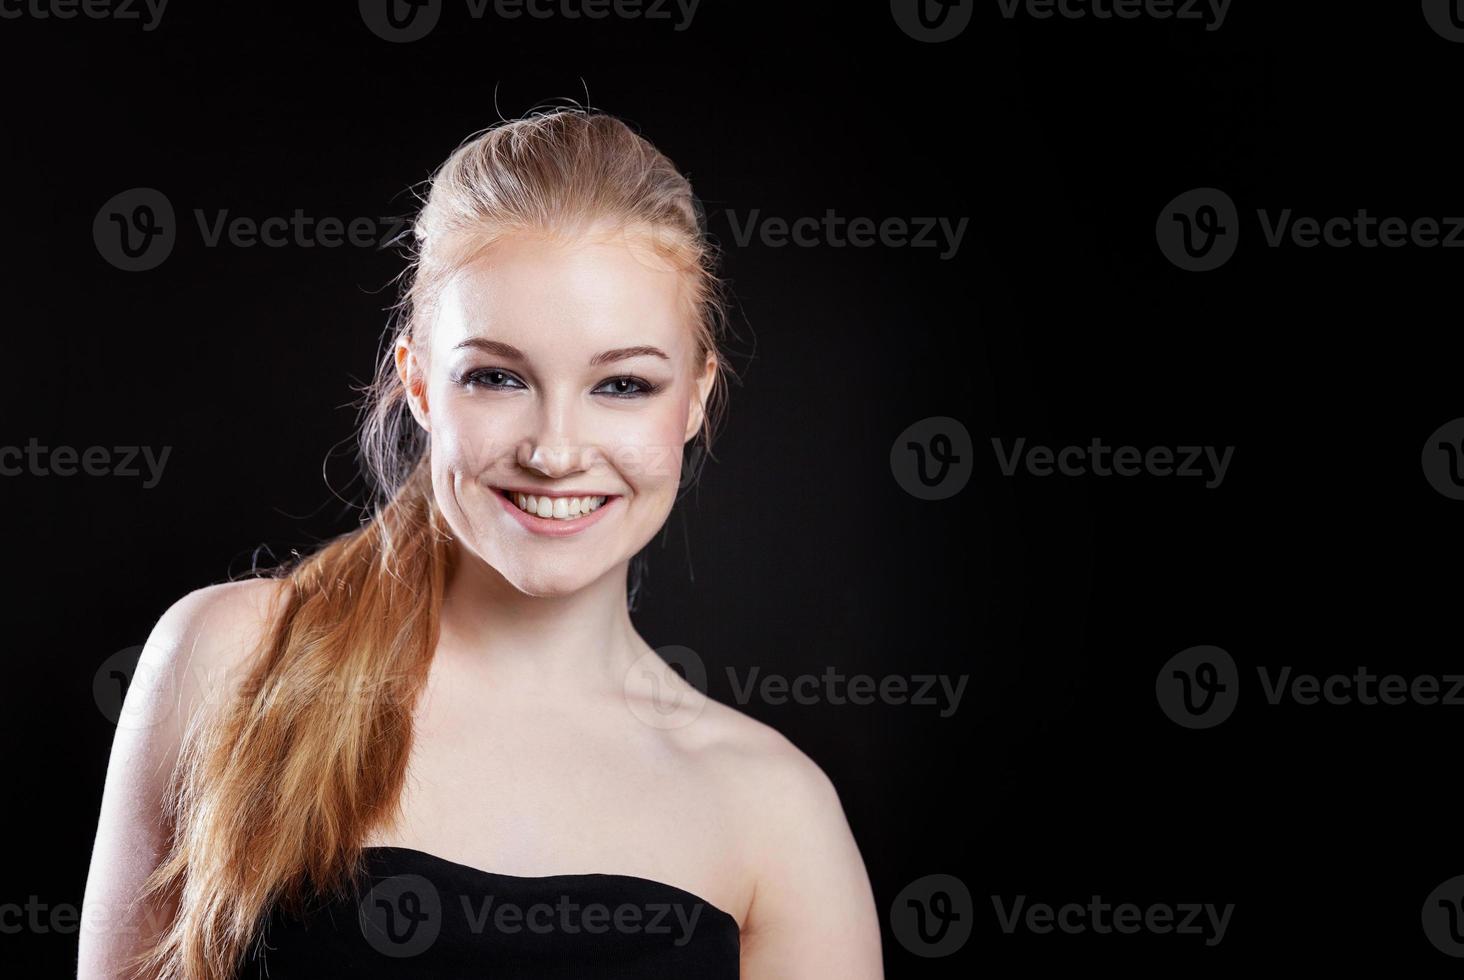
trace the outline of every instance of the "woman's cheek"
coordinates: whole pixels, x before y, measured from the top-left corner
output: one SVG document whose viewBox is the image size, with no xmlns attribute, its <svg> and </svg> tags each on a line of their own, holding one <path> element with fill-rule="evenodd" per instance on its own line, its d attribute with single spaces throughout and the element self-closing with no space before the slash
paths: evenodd
<svg viewBox="0 0 1464 980">
<path fill-rule="evenodd" d="M 491 474 L 504 444 L 501 428 L 494 420 L 479 413 L 445 411 L 441 417 L 435 418 L 432 433 L 434 451 L 441 453 L 446 467 L 460 477 L 475 478 L 485 477 Z"/>
<path fill-rule="evenodd" d="M 675 487 L 679 480 L 681 454 L 683 449 L 681 438 L 683 427 L 672 418 L 658 418 L 644 420 L 638 427 L 632 438 L 621 438 L 612 455 L 617 470 L 642 495 L 656 494 Z"/>
</svg>

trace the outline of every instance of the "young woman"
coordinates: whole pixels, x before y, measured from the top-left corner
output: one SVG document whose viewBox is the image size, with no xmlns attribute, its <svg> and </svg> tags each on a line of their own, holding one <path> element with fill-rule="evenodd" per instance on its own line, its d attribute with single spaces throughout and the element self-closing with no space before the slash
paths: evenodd
<svg viewBox="0 0 1464 980">
<path fill-rule="evenodd" d="M 268 577 L 203 588 L 171 606 L 149 637 L 113 748 L 86 894 L 80 968 L 82 978 L 294 976 L 881 978 L 879 921 L 861 858 L 829 779 L 782 736 L 688 685 L 637 633 L 628 613 L 628 566 L 666 521 L 680 486 L 683 449 L 695 438 L 708 445 L 726 392 L 721 289 L 687 181 L 667 158 L 614 117 L 565 109 L 499 125 L 463 143 L 435 175 L 415 228 L 418 247 L 391 343 L 362 417 L 363 458 L 381 493 L 368 523 Z"/>
</svg>

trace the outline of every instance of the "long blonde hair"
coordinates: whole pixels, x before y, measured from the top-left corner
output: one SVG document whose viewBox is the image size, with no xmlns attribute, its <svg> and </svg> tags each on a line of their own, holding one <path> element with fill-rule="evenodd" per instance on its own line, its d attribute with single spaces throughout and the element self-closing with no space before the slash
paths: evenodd
<svg viewBox="0 0 1464 980">
<path fill-rule="evenodd" d="M 168 850 L 144 888 L 145 904 L 177 909 L 167 929 L 134 961 L 135 976 L 171 980 L 221 980 L 234 976 L 273 907 L 299 913 L 310 897 L 341 889 L 358 867 L 367 832 L 396 816 L 412 740 L 412 712 L 427 676 L 438 637 L 439 612 L 453 554 L 450 537 L 432 495 L 426 435 L 410 416 L 392 354 L 397 340 L 415 341 L 429 325 L 436 291 L 471 252 L 499 236 L 522 228 L 571 234 L 597 224 L 622 229 L 686 273 L 688 311 L 700 358 L 715 352 L 718 366 L 699 436 L 707 450 L 721 416 L 730 370 L 721 344 L 727 313 L 715 248 L 702 229 L 690 184 L 669 159 L 617 118 L 576 108 L 539 112 L 491 127 L 463 142 L 434 174 L 413 228 L 415 242 L 374 382 L 365 388 L 358 434 L 361 462 L 375 494 L 366 523 L 268 575 L 286 580 L 269 630 L 236 695 L 217 706 L 186 734 L 167 797 Z"/>
</svg>

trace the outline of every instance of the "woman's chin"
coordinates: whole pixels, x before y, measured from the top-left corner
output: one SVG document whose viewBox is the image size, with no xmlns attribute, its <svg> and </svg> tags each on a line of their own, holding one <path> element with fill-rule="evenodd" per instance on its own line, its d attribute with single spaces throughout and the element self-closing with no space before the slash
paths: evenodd
<svg viewBox="0 0 1464 980">
<path fill-rule="evenodd" d="M 582 567 L 567 568 L 527 567 L 522 565 L 499 570 L 508 581 L 523 594 L 538 598 L 555 598 L 571 595 L 584 589 L 599 577 L 598 571 Z"/>
</svg>

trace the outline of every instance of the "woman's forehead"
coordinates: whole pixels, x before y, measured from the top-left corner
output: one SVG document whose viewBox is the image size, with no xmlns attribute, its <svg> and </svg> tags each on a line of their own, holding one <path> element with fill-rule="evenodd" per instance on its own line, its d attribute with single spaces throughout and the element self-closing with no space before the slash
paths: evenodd
<svg viewBox="0 0 1464 980">
<path fill-rule="evenodd" d="M 683 276 L 640 261 L 633 250 L 620 241 L 558 241 L 544 237 L 514 235 L 494 243 L 456 272 L 443 287 L 432 332 L 450 347 L 469 336 L 490 335 L 524 348 L 533 342 L 593 346 L 608 343 L 679 345 L 689 340 L 683 301 Z"/>
</svg>

